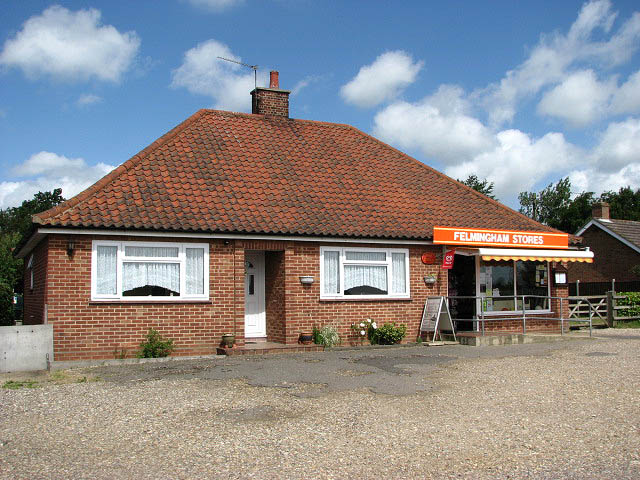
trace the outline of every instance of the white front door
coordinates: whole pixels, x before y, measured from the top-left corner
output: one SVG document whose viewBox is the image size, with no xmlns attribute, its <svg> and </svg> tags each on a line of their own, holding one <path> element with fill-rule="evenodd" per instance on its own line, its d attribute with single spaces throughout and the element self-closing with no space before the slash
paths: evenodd
<svg viewBox="0 0 640 480">
<path fill-rule="evenodd" d="M 265 291 L 265 257 L 264 252 L 245 252 L 245 338 L 266 337 Z"/>
</svg>

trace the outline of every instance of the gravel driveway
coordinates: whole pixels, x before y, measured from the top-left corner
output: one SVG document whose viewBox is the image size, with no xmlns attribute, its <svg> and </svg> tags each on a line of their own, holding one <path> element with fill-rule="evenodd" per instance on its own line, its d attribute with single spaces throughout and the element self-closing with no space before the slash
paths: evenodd
<svg viewBox="0 0 640 480">
<path fill-rule="evenodd" d="M 0 479 L 153 478 L 451 478 L 478 479 L 574 478 L 639 479 L 640 471 L 640 330 L 601 330 L 594 339 L 574 339 L 551 344 L 485 347 L 416 347 L 190 361 L 73 370 L 28 376 L 37 381 L 36 388 L 0 389 Z M 26 376 L 2 374 L 0 381 L 24 380 Z"/>
</svg>

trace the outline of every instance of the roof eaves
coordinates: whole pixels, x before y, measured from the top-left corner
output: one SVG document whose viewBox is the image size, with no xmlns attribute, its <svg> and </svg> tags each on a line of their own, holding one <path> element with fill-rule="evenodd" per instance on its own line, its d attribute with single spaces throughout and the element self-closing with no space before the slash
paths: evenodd
<svg viewBox="0 0 640 480">
<path fill-rule="evenodd" d="M 583 233 L 589 226 L 594 225 L 601 229 L 627 246 L 632 249 L 639 253 L 640 253 L 640 246 L 634 242 L 618 232 L 616 232 L 604 225 L 596 219 L 592 219 L 582 230 Z"/>
</svg>

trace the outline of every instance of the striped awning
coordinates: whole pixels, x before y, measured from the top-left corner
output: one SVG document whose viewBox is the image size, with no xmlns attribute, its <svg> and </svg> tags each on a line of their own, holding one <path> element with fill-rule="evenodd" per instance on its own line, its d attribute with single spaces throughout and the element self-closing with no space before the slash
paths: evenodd
<svg viewBox="0 0 640 480">
<path fill-rule="evenodd" d="M 466 255 L 475 255 L 479 256 L 484 260 L 511 260 L 534 261 L 576 262 L 593 263 L 594 253 L 588 250 L 551 250 L 529 249 L 512 249 L 490 248 L 478 248 L 476 249 L 465 249 Z"/>
</svg>

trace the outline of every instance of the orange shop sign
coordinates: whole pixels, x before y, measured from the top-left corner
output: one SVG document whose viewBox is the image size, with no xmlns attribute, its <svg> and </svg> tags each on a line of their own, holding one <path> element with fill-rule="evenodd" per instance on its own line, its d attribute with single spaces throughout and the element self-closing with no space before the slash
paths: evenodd
<svg viewBox="0 0 640 480">
<path fill-rule="evenodd" d="M 433 240 L 435 244 L 481 246 L 499 246 L 515 248 L 543 248 L 547 249 L 551 248 L 564 249 L 568 249 L 568 234 L 564 233 L 537 232 L 523 231 L 477 229 L 450 227 L 434 227 L 434 233 Z"/>
</svg>

